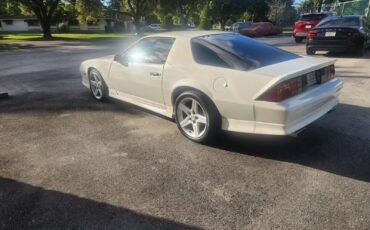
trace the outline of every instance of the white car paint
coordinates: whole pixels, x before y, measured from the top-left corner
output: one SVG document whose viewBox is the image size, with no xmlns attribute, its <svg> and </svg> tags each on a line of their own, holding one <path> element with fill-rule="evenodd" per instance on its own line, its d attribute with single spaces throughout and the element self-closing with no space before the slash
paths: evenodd
<svg viewBox="0 0 370 230">
<path fill-rule="evenodd" d="M 171 32 L 152 35 L 146 37 L 163 37 L 176 39 L 169 53 L 165 65 L 129 63 L 128 67 L 114 61 L 114 55 L 85 61 L 81 65 L 82 83 L 89 88 L 88 72 L 90 68 L 95 68 L 100 72 L 109 89 L 109 96 L 124 101 L 134 104 L 171 118 L 173 117 L 173 100 L 172 96 L 175 90 L 180 87 L 189 87 L 200 91 L 211 99 L 219 111 L 222 118 L 222 130 L 250 133 L 281 135 L 292 134 L 305 127 L 331 110 L 337 105 L 339 92 L 342 87 L 342 83 L 339 79 L 335 78 L 326 83 L 314 86 L 309 90 L 280 102 L 269 102 L 256 100 L 261 94 L 282 81 L 334 64 L 335 60 L 324 58 L 304 57 L 267 66 L 249 71 L 244 71 L 198 64 L 193 58 L 190 40 L 195 37 L 218 33 L 221 32 L 199 31 L 186 31 L 184 32 Z M 161 72 L 160 76 L 151 76 L 149 72 Z"/>
</svg>

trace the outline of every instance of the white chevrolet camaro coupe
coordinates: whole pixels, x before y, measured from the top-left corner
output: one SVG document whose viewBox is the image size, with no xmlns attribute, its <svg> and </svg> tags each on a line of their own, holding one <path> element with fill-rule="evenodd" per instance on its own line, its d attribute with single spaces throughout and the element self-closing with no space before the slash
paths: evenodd
<svg viewBox="0 0 370 230">
<path fill-rule="evenodd" d="M 89 88 L 96 100 L 104 100 L 110 97 L 131 103 L 171 118 L 175 119 L 181 133 L 192 141 L 204 143 L 210 140 L 221 130 L 258 134 L 281 135 L 295 134 L 311 123 L 332 110 L 337 105 L 339 92 L 342 87 L 342 81 L 336 78 L 334 64 L 335 60 L 300 56 L 277 48 L 236 33 L 200 31 L 186 31 L 156 34 L 144 37 L 119 54 L 85 61 L 81 64 L 82 84 Z"/>
</svg>

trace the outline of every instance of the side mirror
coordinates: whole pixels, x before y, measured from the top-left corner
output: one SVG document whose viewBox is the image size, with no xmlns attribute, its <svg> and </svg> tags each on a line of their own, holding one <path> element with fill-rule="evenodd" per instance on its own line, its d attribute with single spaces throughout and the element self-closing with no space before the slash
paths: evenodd
<svg viewBox="0 0 370 230">
<path fill-rule="evenodd" d="M 123 56 L 118 54 L 114 56 L 114 61 L 115 61 L 125 66 L 128 66 L 128 60 L 126 56 Z"/>
</svg>

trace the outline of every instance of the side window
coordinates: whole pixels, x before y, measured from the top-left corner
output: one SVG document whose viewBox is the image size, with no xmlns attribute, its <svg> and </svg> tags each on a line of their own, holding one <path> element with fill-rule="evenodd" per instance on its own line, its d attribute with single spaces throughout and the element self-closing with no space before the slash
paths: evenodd
<svg viewBox="0 0 370 230">
<path fill-rule="evenodd" d="M 155 64 L 165 64 L 166 60 L 171 48 L 175 40 L 174 38 L 145 38 L 137 43 L 135 46 L 130 49 L 124 54 L 130 62 L 142 63 Z"/>
<path fill-rule="evenodd" d="M 221 59 L 218 54 L 212 50 L 200 43 L 195 41 L 192 41 L 192 46 L 191 44 L 193 56 L 195 60 L 198 64 L 208 65 L 220 67 L 230 68 L 231 66 Z"/>
</svg>

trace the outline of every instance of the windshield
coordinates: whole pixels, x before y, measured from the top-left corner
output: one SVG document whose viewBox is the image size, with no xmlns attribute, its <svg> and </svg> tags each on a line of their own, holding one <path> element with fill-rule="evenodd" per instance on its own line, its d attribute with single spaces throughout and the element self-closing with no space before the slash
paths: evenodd
<svg viewBox="0 0 370 230">
<path fill-rule="evenodd" d="M 323 21 L 316 26 L 316 28 L 323 27 L 357 27 L 360 25 L 360 21 L 359 17 L 344 17 L 342 18 L 330 18 L 326 20 Z"/>
<path fill-rule="evenodd" d="M 300 18 L 300 20 L 305 21 L 319 21 L 323 19 L 328 15 L 324 14 L 310 14 L 308 15 L 302 15 Z"/>
<path fill-rule="evenodd" d="M 223 53 L 225 54 L 220 56 L 228 56 L 226 62 L 229 62 L 238 58 L 237 62 L 232 63 L 233 68 L 245 70 L 258 68 L 269 65 L 294 59 L 301 57 L 299 56 L 277 48 L 256 40 L 239 34 L 233 33 L 228 33 L 226 34 L 220 34 L 204 36 L 197 38 L 193 39 L 193 43 L 196 42 L 200 42 L 207 43 L 208 46 L 211 45 L 218 48 L 221 51 L 217 51 L 218 54 Z M 235 58 L 230 58 L 230 55 L 234 57 Z"/>
</svg>

